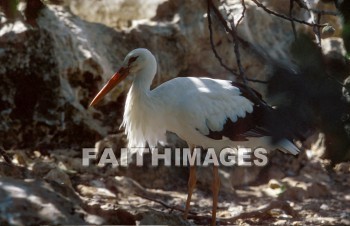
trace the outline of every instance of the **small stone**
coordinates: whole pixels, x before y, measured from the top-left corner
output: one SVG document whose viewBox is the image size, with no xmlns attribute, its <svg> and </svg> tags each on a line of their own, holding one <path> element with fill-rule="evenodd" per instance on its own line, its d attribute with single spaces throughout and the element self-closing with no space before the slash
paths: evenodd
<svg viewBox="0 0 350 226">
<path fill-rule="evenodd" d="M 116 196 L 112 192 L 105 188 L 101 187 L 95 187 L 82 185 L 78 185 L 77 188 L 77 189 L 82 196 L 89 197 L 93 197 L 98 196 L 108 198 L 115 198 Z"/>
<path fill-rule="evenodd" d="M 325 204 L 322 204 L 320 207 L 320 209 L 325 210 L 329 210 L 329 206 Z"/>
<path fill-rule="evenodd" d="M 325 185 L 318 183 L 312 183 L 311 185 L 307 186 L 307 193 L 309 198 L 313 198 L 326 197 L 331 195 L 331 194 L 329 190 Z"/>
<path fill-rule="evenodd" d="M 72 187 L 72 185 L 69 177 L 66 173 L 59 169 L 51 169 L 44 177 L 44 179 L 54 181 L 62 185 L 66 185 L 70 187 Z"/>
<path fill-rule="evenodd" d="M 326 25 L 326 26 L 322 28 L 322 38 L 328 38 L 333 36 L 335 32 L 336 31 L 334 27 L 330 25 Z"/>
<path fill-rule="evenodd" d="M 350 162 L 344 162 L 337 164 L 334 168 L 334 170 L 338 173 L 350 173 Z"/>
<path fill-rule="evenodd" d="M 55 168 L 56 167 L 54 163 L 50 163 L 39 161 L 37 162 L 33 165 L 32 170 L 36 176 L 41 177 L 45 176 L 45 174 L 47 174 L 50 170 Z"/>
<path fill-rule="evenodd" d="M 16 152 L 13 157 L 13 160 L 12 160 L 14 164 L 22 165 L 22 166 L 26 165 L 26 159 L 25 161 L 26 157 L 25 154 L 22 152 Z"/>
<path fill-rule="evenodd" d="M 271 189 L 281 189 L 283 186 L 283 184 L 282 184 L 278 181 L 274 179 L 271 179 L 268 184 Z"/>
</svg>

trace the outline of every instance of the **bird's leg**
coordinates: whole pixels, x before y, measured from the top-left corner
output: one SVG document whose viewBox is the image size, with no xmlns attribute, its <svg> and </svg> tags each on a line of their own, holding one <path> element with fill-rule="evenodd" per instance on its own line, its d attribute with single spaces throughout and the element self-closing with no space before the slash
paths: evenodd
<svg viewBox="0 0 350 226">
<path fill-rule="evenodd" d="M 213 178 L 212 187 L 213 197 L 212 214 L 212 219 L 211 226 L 215 226 L 216 224 L 216 215 L 218 199 L 218 195 L 220 186 L 220 178 L 218 172 L 218 166 L 213 165 Z"/>
<path fill-rule="evenodd" d="M 196 184 L 196 170 L 195 165 L 191 165 L 190 168 L 188 183 L 188 193 L 185 210 L 184 217 L 184 219 L 187 219 L 188 213 L 189 211 L 192 194 Z M 194 145 L 190 145 L 191 152 L 192 154 L 195 146 Z"/>
</svg>

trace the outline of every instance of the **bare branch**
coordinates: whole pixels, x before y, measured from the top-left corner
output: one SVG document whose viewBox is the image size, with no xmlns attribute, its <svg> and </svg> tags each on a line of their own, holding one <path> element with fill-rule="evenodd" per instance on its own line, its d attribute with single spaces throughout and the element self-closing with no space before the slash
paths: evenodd
<svg viewBox="0 0 350 226">
<path fill-rule="evenodd" d="M 325 15 L 335 16 L 339 16 L 339 13 L 334 11 L 323 10 L 315 9 L 309 9 L 310 11 L 318 14 Z"/>
<path fill-rule="evenodd" d="M 321 28 L 319 27 L 315 27 L 316 32 L 315 33 L 315 34 L 317 38 L 317 42 L 319 47 L 321 47 L 321 40 L 322 42 L 321 35 Z M 321 14 L 319 13 L 317 13 L 317 23 L 320 23 L 321 19 Z"/>
<path fill-rule="evenodd" d="M 1 148 L 0 149 L 0 156 L 2 156 L 6 163 L 11 164 L 9 165 L 13 165 L 11 160 L 8 156 L 6 152 Z"/>
<path fill-rule="evenodd" d="M 233 25 L 231 25 L 231 29 L 228 25 L 226 20 L 222 15 L 218 9 L 214 6 L 211 0 L 207 0 L 207 4 L 208 8 L 207 7 L 208 19 L 208 23 L 210 35 L 210 40 L 212 49 L 216 57 L 219 61 L 222 66 L 231 73 L 235 76 L 237 76 L 246 84 L 246 81 L 255 82 L 259 83 L 266 84 L 269 82 L 255 79 L 250 79 L 245 77 L 243 68 L 241 64 L 238 46 L 239 41 L 240 42 L 246 45 L 250 45 L 248 43 L 237 35 L 236 30 L 232 30 L 236 27 Z M 235 50 L 236 58 L 239 70 L 239 74 L 237 75 L 237 72 L 233 69 L 224 64 L 221 57 L 219 55 L 215 48 L 215 46 L 213 40 L 212 24 L 211 17 L 211 8 L 225 29 L 231 36 L 232 37 L 235 44 Z"/>
<path fill-rule="evenodd" d="M 243 19 L 245 15 L 246 9 L 245 0 L 241 0 L 241 2 L 243 9 L 242 14 L 238 21 L 237 20 L 236 29 L 240 23 Z"/>
<path fill-rule="evenodd" d="M 234 51 L 236 58 L 236 62 L 239 70 L 239 74 L 238 76 L 241 81 L 246 85 L 247 85 L 247 81 L 241 61 L 240 53 L 238 35 L 237 37 L 237 32 L 234 19 L 234 16 L 232 15 L 230 23 L 230 33 L 234 43 Z M 221 13 L 220 14 L 221 16 Z"/>
<path fill-rule="evenodd" d="M 264 84 L 269 83 L 267 82 L 254 79 L 247 79 L 244 72 L 240 57 L 239 44 L 241 39 L 238 35 L 236 29 L 236 27 L 234 21 L 234 17 L 232 17 L 232 19 L 231 24 L 230 22 L 231 27 L 228 26 L 227 22 L 223 17 L 219 10 L 215 7 L 211 0 L 207 0 L 208 8 L 208 23 L 210 27 L 210 31 L 212 34 L 211 25 L 211 19 L 210 14 L 212 9 L 215 14 L 228 33 L 230 34 L 233 39 L 234 45 L 234 50 L 236 58 L 236 62 L 239 70 L 239 74 L 238 77 L 243 83 L 243 84 L 254 99 L 262 105 L 268 106 L 267 103 L 262 100 L 252 88 L 247 85 L 247 81 L 258 82 L 260 82 Z M 214 47 L 213 51 L 216 52 L 215 47 L 212 40 L 211 39 L 212 47 Z M 222 58 L 217 58 L 220 59 Z"/>
<path fill-rule="evenodd" d="M 209 3 L 207 5 L 208 26 L 209 27 L 210 43 L 215 56 L 218 60 L 221 66 L 225 68 L 228 71 L 234 75 L 237 76 L 237 72 L 232 68 L 229 67 L 225 64 L 224 64 L 222 59 L 219 54 L 216 50 L 215 45 L 213 39 L 212 22 L 211 17 L 211 13 L 210 9 L 211 7 Z M 208 2 L 211 2 L 211 0 L 208 0 Z"/>
<path fill-rule="evenodd" d="M 171 213 L 174 209 L 175 210 L 182 212 L 185 212 L 185 210 L 181 208 L 175 206 L 171 206 L 161 200 L 155 199 L 153 198 L 142 194 L 136 193 L 135 195 L 144 199 L 155 202 L 165 207 L 166 208 L 170 209 Z M 193 215 L 197 215 L 198 214 L 192 211 L 189 211 L 189 213 Z"/>
<path fill-rule="evenodd" d="M 298 214 L 297 213 L 286 201 L 282 201 L 276 200 L 265 205 L 260 207 L 253 211 L 248 212 L 244 212 L 236 216 L 229 219 L 224 219 L 232 222 L 230 223 L 234 223 L 236 220 L 241 219 L 253 218 L 253 217 L 257 218 L 267 216 L 265 215 L 269 215 L 269 211 L 273 209 L 280 209 L 284 211 L 289 215 L 294 216 L 292 217 L 297 217 Z"/>
<path fill-rule="evenodd" d="M 290 18 L 293 18 L 293 12 L 294 4 L 294 0 L 290 0 L 289 14 Z M 296 33 L 295 23 L 293 19 L 291 22 L 293 33 L 296 40 L 297 38 L 297 31 Z"/>
<path fill-rule="evenodd" d="M 307 25 L 312 27 L 316 26 L 317 27 L 323 27 L 327 25 L 323 24 L 315 24 L 304 21 L 293 17 L 289 17 L 271 10 L 264 5 L 258 1 L 256 0 L 252 0 L 257 6 L 261 8 L 266 12 L 270 14 L 274 15 L 281 18 L 292 22 L 292 21 Z"/>
</svg>

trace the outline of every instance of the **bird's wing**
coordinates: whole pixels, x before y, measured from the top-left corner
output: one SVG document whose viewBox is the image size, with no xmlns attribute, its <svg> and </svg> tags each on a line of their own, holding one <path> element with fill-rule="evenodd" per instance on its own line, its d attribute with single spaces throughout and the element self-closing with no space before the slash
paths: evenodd
<svg viewBox="0 0 350 226">
<path fill-rule="evenodd" d="M 252 101 L 241 95 L 242 93 L 238 87 L 232 85 L 230 81 L 204 78 L 188 78 L 193 85 L 186 83 L 188 87 L 185 92 L 178 94 L 183 97 L 179 98 L 178 99 L 177 103 L 179 118 L 185 119 L 194 128 L 202 134 L 213 139 L 219 140 L 225 137 L 234 140 L 244 140 L 246 136 L 256 137 L 265 135 L 266 131 L 258 127 L 256 118 L 258 109 L 254 105 Z"/>
<path fill-rule="evenodd" d="M 168 117 L 166 121 L 171 121 L 172 128 L 166 128 L 170 131 L 175 132 L 187 141 L 191 141 L 191 137 L 197 137 L 197 145 L 201 144 L 197 135 L 202 135 L 215 140 L 225 140 L 238 141 L 265 140 L 271 138 L 271 133 L 265 126 L 264 120 L 265 114 L 274 110 L 265 105 L 260 96 L 256 91 L 252 91 L 241 85 L 237 86 L 229 81 L 204 78 L 199 78 L 184 77 L 171 80 L 154 89 L 154 93 L 163 104 Z M 293 154 L 298 153 L 299 149 L 291 142 L 284 139 L 282 145 L 280 141 L 272 148 L 277 148 Z"/>
</svg>

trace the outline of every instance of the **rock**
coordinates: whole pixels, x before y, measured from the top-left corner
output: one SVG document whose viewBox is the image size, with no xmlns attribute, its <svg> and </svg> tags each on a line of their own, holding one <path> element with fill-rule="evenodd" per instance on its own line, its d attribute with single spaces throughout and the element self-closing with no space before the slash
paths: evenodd
<svg viewBox="0 0 350 226">
<path fill-rule="evenodd" d="M 306 154 L 309 159 L 322 157 L 325 153 L 326 149 L 325 144 L 325 135 L 322 133 L 318 131 L 317 131 L 307 139 L 304 143 L 308 149 L 306 150 Z"/>
<path fill-rule="evenodd" d="M 122 29 L 129 28 L 134 20 L 146 20 L 151 18 L 155 16 L 158 5 L 166 1 L 164 0 L 150 0 L 146 1 L 138 0 L 105 0 L 101 1 L 97 0 L 88 1 L 80 0 L 66 2 L 68 6 L 73 13 L 86 20 L 91 22 L 95 22 L 105 24 L 111 27 Z"/>
<path fill-rule="evenodd" d="M 267 175 L 267 179 L 272 179 L 279 180 L 285 177 L 286 176 L 284 172 L 283 172 L 281 168 L 279 168 L 279 167 L 272 164 L 271 165 L 267 170 L 268 170 Z"/>
<path fill-rule="evenodd" d="M 330 25 L 328 25 L 323 28 L 322 29 L 322 38 L 328 38 L 333 36 L 334 35 L 336 30 L 335 29 L 335 28 Z"/>
<path fill-rule="evenodd" d="M 312 181 L 311 179 L 312 182 L 317 182 L 321 181 L 330 183 L 332 180 L 327 172 L 327 166 L 328 168 L 330 164 L 329 160 L 319 160 L 313 159 L 315 160 L 310 160 L 310 162 L 300 171 L 300 175 L 302 175 L 305 177 L 311 177 Z"/>
<path fill-rule="evenodd" d="M 23 170 L 25 172 L 27 171 L 24 168 L 20 167 L 10 164 L 2 162 L 0 162 L 0 177 L 6 177 L 19 178 L 23 178 L 24 176 Z"/>
<path fill-rule="evenodd" d="M 343 81 L 348 75 L 349 66 L 348 65 L 348 60 L 346 60 L 346 50 L 345 48 L 343 39 L 338 37 L 330 37 L 332 38 L 327 38 L 322 40 L 321 46 L 322 48 L 322 52 L 324 55 L 324 59 L 325 63 L 327 66 L 327 73 L 331 75 L 339 80 Z M 344 86 L 343 89 L 344 91 Z"/>
<path fill-rule="evenodd" d="M 344 184 L 348 186 L 350 186 L 350 180 L 349 176 L 350 172 L 350 163 L 348 162 L 342 162 L 344 163 L 340 163 L 335 166 L 334 165 L 333 171 L 334 169 L 335 174 L 333 178 L 337 181 Z"/>
<path fill-rule="evenodd" d="M 122 170 L 122 175 L 130 178 L 136 181 L 146 188 L 161 189 L 170 189 L 174 188 L 173 181 L 183 181 L 183 186 L 187 187 L 188 172 L 189 172 L 187 167 L 164 166 L 162 162 L 159 166 L 151 166 L 151 154 L 144 154 L 144 162 L 143 166 L 138 166 L 134 163 L 131 164 L 126 168 Z"/>
<path fill-rule="evenodd" d="M 336 37 L 340 37 L 341 35 L 342 28 L 341 19 L 340 17 L 332 15 L 324 15 L 321 17 L 320 24 L 324 24 L 326 23 L 333 27 L 334 29 L 334 34 L 331 36 Z M 338 11 L 335 5 L 336 4 L 328 4 L 324 3 L 321 1 L 314 1 L 313 6 L 313 7 L 318 9 L 319 10 L 327 11 L 337 13 Z"/>
<path fill-rule="evenodd" d="M 327 197 L 331 195 L 331 194 L 328 187 L 320 183 L 313 183 L 307 187 L 308 198 L 314 198 Z"/>
<path fill-rule="evenodd" d="M 73 146 L 78 144 L 90 146 L 94 139 L 87 141 L 87 137 L 93 137 L 106 133 L 86 111 L 83 99 L 88 98 L 80 86 L 80 80 L 83 87 L 90 89 L 89 80 L 94 87 L 94 74 L 100 74 L 102 70 L 89 51 L 83 49 L 87 47 L 86 41 L 77 34 L 78 30 L 73 30 L 61 23 L 59 18 L 68 17 L 68 13 L 50 8 L 42 9 L 42 15 L 38 21 L 39 28 L 32 28 L 19 21 L 11 25 L 2 26 L 0 30 L 0 61 L 3 66 L 0 70 L 0 74 L 4 79 L 0 86 L 5 91 L 0 101 L 3 108 L 0 109 L 0 133 L 4 140 L 3 144 L 6 149 L 14 145 L 21 147 L 35 146 L 44 147 L 56 146 L 64 144 Z M 71 23 L 77 23 L 82 20 L 70 15 Z"/>
<path fill-rule="evenodd" d="M 144 208 L 145 212 L 140 211 L 140 213 L 136 215 L 136 217 L 139 221 L 139 225 L 192 225 L 180 215 L 170 214 L 168 214 L 150 209 Z"/>
<path fill-rule="evenodd" d="M 38 178 L 42 178 L 51 170 L 57 167 L 54 163 L 47 162 L 41 161 L 35 162 L 32 168 L 33 172 Z"/>
<path fill-rule="evenodd" d="M 284 193 L 286 188 L 285 185 L 283 183 L 277 180 L 273 179 L 271 179 L 268 183 L 268 187 L 265 192 L 271 196 L 273 197 L 277 197 L 283 193 L 283 191 Z"/>
<path fill-rule="evenodd" d="M 326 56 L 326 59 L 336 59 L 342 62 L 345 66 L 346 62 L 344 58 L 346 54 L 346 52 L 343 40 L 340 38 L 335 37 L 333 38 L 328 38 L 323 40 L 321 44 L 323 54 Z"/>
<path fill-rule="evenodd" d="M 302 201 L 307 198 L 307 196 L 306 192 L 303 188 L 299 187 L 290 187 L 292 188 L 288 188 L 286 191 L 279 195 L 279 198 L 283 200 L 293 200 Z"/>
<path fill-rule="evenodd" d="M 234 167 L 231 172 L 230 180 L 232 184 L 232 186 L 242 186 L 247 185 L 259 179 L 258 177 L 260 173 L 263 169 L 263 167 L 259 167 L 255 166 L 251 167 L 243 167 L 237 166 L 239 167 Z"/>
<path fill-rule="evenodd" d="M 97 142 L 96 141 L 95 147 L 97 151 L 97 159 L 101 159 L 100 158 L 103 152 L 106 148 L 112 148 L 112 149 L 115 154 L 116 158 L 118 158 L 119 159 L 121 155 L 121 148 L 123 148 L 127 147 L 127 143 L 125 135 L 121 133 L 117 134 L 112 134 L 105 137 L 101 140 Z"/>
<path fill-rule="evenodd" d="M 245 16 L 238 28 L 238 30 L 244 39 L 251 43 L 260 51 L 265 52 L 261 55 L 268 55 L 265 57 L 272 59 L 277 62 L 290 66 L 294 66 L 291 60 L 290 46 L 294 40 L 294 37 L 291 25 L 289 21 L 273 16 L 260 8 L 252 1 L 246 1 L 246 8 Z M 282 14 L 287 15 L 289 14 L 289 0 L 278 1 L 278 0 L 269 1 L 260 1 L 268 8 Z M 235 22 L 241 17 L 242 12 L 241 1 L 237 0 L 226 0 L 227 4 L 231 5 L 230 10 L 234 9 Z M 294 17 L 304 20 L 309 19 L 309 15 L 307 15 L 306 11 L 295 4 Z M 297 32 L 306 28 L 302 25 L 295 23 Z M 278 43 L 278 48 L 275 44 Z"/>
<path fill-rule="evenodd" d="M 78 191 L 82 196 L 87 197 L 94 197 L 99 196 L 97 197 L 111 198 L 115 198 L 116 196 L 108 190 L 106 188 L 96 187 L 82 185 L 78 185 L 77 188 Z"/>
<path fill-rule="evenodd" d="M 58 184 L 65 185 L 71 187 L 72 187 L 71 181 L 68 175 L 60 169 L 54 168 L 55 169 L 51 169 L 44 177 L 44 179 L 54 181 L 58 183 Z"/>
<path fill-rule="evenodd" d="M 275 169 L 276 169 L 280 172 L 273 172 L 272 174 L 268 175 L 270 180 L 271 179 L 275 177 L 272 176 L 282 177 L 287 176 L 292 176 L 297 175 L 299 171 L 303 164 L 304 163 L 308 161 L 306 157 L 305 153 L 301 152 L 298 156 L 295 156 L 287 155 L 279 151 L 273 151 L 269 156 L 269 165 L 271 166 L 270 173 Z M 277 179 L 279 178 L 274 178 Z"/>
<path fill-rule="evenodd" d="M 280 189 L 283 185 L 278 181 L 274 179 L 271 179 L 268 184 L 269 188 L 274 189 Z"/>
<path fill-rule="evenodd" d="M 285 184 L 286 184 L 286 188 L 284 192 L 280 194 L 279 198 L 285 200 L 292 200 L 303 201 L 304 199 L 311 198 L 323 198 L 330 197 L 331 193 L 328 186 L 316 181 L 312 181 L 302 176 L 297 177 L 299 178 L 285 178 L 281 181 Z"/>
<path fill-rule="evenodd" d="M 10 178 L 0 178 L 0 204 L 2 207 L 0 210 L 0 221 L 2 225 L 34 226 L 40 224 L 60 225 L 73 224 L 79 225 L 96 224 L 135 224 L 135 218 L 133 214 L 114 205 L 113 202 L 107 202 L 110 200 L 115 200 L 115 196 L 108 191 L 98 187 L 94 192 L 83 193 L 87 197 L 78 197 L 74 190 L 69 186 L 52 181 L 47 182 L 40 180 L 18 180 Z M 88 202 L 89 195 L 93 195 L 97 199 Z M 86 190 L 89 186 L 81 186 L 77 189 Z"/>
<path fill-rule="evenodd" d="M 25 166 L 27 164 L 27 160 L 28 158 L 25 153 L 21 151 L 17 151 L 13 156 L 13 158 L 12 162 L 15 164 Z"/>
<path fill-rule="evenodd" d="M 350 76 L 348 77 L 344 80 L 343 85 L 342 91 L 343 95 L 344 98 L 347 103 L 350 103 Z M 347 129 L 348 137 L 350 133 L 348 132 L 349 130 L 349 123 L 348 123 L 347 124 Z M 348 121 L 349 119 L 349 115 L 346 115 L 345 119 L 347 120 L 347 123 Z"/>
<path fill-rule="evenodd" d="M 10 178 L 0 178 L 0 204 L 2 207 L 0 211 L 0 222 L 5 225 L 24 225 L 28 226 L 42 224 L 86 224 L 87 222 L 83 219 L 83 215 L 88 215 L 76 204 L 79 204 L 79 199 L 71 195 L 65 196 L 60 193 L 58 189 L 45 182 L 36 180 L 29 180 L 23 181 Z"/>
<path fill-rule="evenodd" d="M 340 163 L 336 165 L 335 164 L 334 170 L 337 172 L 335 173 L 342 174 L 346 174 L 350 173 L 350 162 L 342 162 L 344 163 Z"/>
<path fill-rule="evenodd" d="M 127 196 L 139 193 L 137 194 L 142 194 L 145 190 L 142 185 L 130 178 L 122 176 L 117 176 L 113 179 L 115 180 L 109 180 L 106 185 L 110 190 L 116 190 Z"/>
<path fill-rule="evenodd" d="M 320 207 L 320 209 L 324 210 L 328 210 L 331 208 L 326 204 L 322 204 Z"/>
<path fill-rule="evenodd" d="M 213 170 L 211 166 L 203 167 L 205 166 L 201 167 L 197 167 L 196 171 L 197 175 L 197 186 L 204 190 L 212 191 L 211 190 L 211 189 L 213 181 Z M 232 193 L 234 190 L 234 183 L 244 183 L 245 181 L 243 182 L 239 181 L 240 178 L 236 178 L 238 179 L 239 182 L 233 182 L 232 175 L 229 170 L 219 167 L 220 186 L 220 191 L 224 193 Z"/>
</svg>

